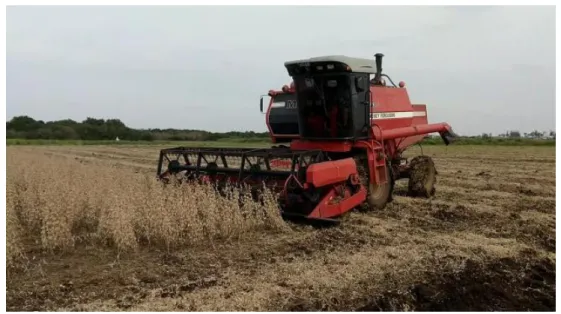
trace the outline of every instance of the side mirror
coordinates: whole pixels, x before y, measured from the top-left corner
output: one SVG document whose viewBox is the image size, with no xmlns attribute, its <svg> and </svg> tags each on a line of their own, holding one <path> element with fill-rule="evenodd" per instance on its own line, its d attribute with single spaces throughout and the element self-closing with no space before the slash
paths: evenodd
<svg viewBox="0 0 561 314">
<path fill-rule="evenodd" d="M 263 112 L 263 96 L 261 96 L 260 101 L 260 110 L 262 114 Z"/>
<path fill-rule="evenodd" d="M 362 77 L 356 77 L 355 80 L 355 89 L 357 93 L 362 92 L 365 90 L 364 85 L 364 77 L 360 76 Z"/>
</svg>

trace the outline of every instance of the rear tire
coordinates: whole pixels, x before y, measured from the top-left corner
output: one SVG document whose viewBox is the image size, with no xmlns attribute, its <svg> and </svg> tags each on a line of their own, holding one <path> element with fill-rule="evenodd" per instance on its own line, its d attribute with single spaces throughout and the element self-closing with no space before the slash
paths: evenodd
<svg viewBox="0 0 561 314">
<path fill-rule="evenodd" d="M 387 165 L 386 170 L 386 175 L 388 179 L 386 183 L 378 185 L 370 182 L 369 170 L 367 162 L 364 158 L 357 161 L 357 168 L 359 175 L 361 183 L 367 190 L 367 194 L 366 201 L 359 206 L 359 210 L 365 212 L 384 209 L 391 198 L 392 189 L 393 181 L 391 178 L 389 168 Z"/>
<path fill-rule="evenodd" d="M 410 162 L 408 190 L 407 196 L 414 197 L 420 197 L 429 198 L 435 194 L 436 175 L 437 173 L 434 162 L 430 156 L 416 156 Z"/>
</svg>

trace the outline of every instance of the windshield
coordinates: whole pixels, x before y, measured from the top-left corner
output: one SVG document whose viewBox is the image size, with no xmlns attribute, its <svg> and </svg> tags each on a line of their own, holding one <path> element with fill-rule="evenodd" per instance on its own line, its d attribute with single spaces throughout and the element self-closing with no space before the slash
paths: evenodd
<svg viewBox="0 0 561 314">
<path fill-rule="evenodd" d="M 302 130 L 302 136 L 321 138 L 348 137 L 352 131 L 351 108 L 351 84 L 350 75 L 345 73 L 335 74 L 327 74 L 295 77 L 294 79 L 297 90 L 300 117 L 299 118 Z"/>
<path fill-rule="evenodd" d="M 299 84 L 299 101 L 304 107 L 306 113 L 327 114 L 330 109 L 335 106 L 346 106 L 350 104 L 350 83 L 348 75 L 324 75 L 320 76 L 309 77 L 305 78 L 303 77 L 295 84 Z"/>
</svg>

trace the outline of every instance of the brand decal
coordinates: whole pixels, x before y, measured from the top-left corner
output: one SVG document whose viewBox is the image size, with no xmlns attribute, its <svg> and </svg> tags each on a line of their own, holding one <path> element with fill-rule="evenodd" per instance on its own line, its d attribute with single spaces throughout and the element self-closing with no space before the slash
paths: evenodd
<svg viewBox="0 0 561 314">
<path fill-rule="evenodd" d="M 372 113 L 372 119 L 381 119 L 390 118 L 394 118 L 396 117 L 396 113 L 392 112 L 390 113 Z"/>
<path fill-rule="evenodd" d="M 297 101 L 295 100 L 287 100 L 285 104 L 285 108 L 288 109 L 296 109 L 297 107 Z"/>
<path fill-rule="evenodd" d="M 426 112 L 424 111 L 411 111 L 407 112 L 372 112 L 370 115 L 371 119 L 400 119 L 405 118 L 422 117 L 426 116 Z"/>
</svg>

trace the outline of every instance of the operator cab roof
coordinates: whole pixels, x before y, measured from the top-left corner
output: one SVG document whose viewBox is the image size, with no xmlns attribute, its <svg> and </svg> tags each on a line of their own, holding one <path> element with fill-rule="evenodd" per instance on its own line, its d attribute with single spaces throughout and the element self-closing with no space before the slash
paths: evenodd
<svg viewBox="0 0 561 314">
<path fill-rule="evenodd" d="M 323 56 L 284 62 L 284 64 L 290 74 L 296 74 L 301 72 L 300 69 L 304 70 L 305 73 L 311 71 L 316 73 L 315 69 L 309 69 L 310 67 L 325 66 L 329 65 L 330 63 L 336 65 L 340 69 L 342 65 L 346 72 L 351 72 L 375 74 L 376 72 L 376 65 L 374 60 L 362 58 L 355 58 L 342 55 L 334 55 L 330 56 Z"/>
</svg>

